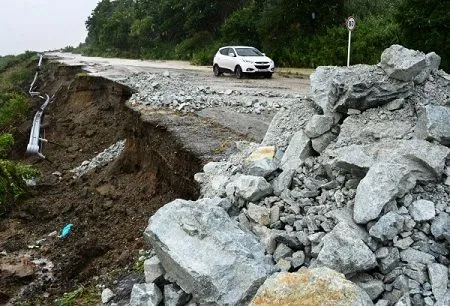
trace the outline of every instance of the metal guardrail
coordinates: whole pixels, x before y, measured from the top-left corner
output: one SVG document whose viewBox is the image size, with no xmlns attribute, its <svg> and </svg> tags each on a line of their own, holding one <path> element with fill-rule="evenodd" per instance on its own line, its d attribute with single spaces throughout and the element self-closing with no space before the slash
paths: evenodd
<svg viewBox="0 0 450 306">
<path fill-rule="evenodd" d="M 48 142 L 45 138 L 41 137 L 41 121 L 44 115 L 44 111 L 48 104 L 52 102 L 48 94 L 45 94 L 45 97 L 41 96 L 39 92 L 34 90 L 37 79 L 38 79 L 39 71 L 37 71 L 32 82 L 30 86 L 29 93 L 32 97 L 37 96 L 45 101 L 35 115 L 33 121 L 30 134 L 29 142 L 27 146 L 26 153 L 35 154 L 42 158 L 46 158 L 42 153 L 42 142 Z M 38 64 L 38 69 L 42 66 L 43 55 L 41 55 Z"/>
</svg>

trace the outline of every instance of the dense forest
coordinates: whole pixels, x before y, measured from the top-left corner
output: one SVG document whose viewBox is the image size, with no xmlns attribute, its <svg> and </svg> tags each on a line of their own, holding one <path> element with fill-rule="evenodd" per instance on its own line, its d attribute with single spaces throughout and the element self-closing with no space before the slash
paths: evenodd
<svg viewBox="0 0 450 306">
<path fill-rule="evenodd" d="M 434 0 L 233 0 L 101 0 L 86 22 L 88 32 L 87 41 L 76 49 L 88 55 L 115 56 L 151 59 L 183 59 L 198 64 L 210 64 L 214 53 L 219 46 L 233 44 L 255 46 L 270 55 L 279 66 L 306 67 L 315 67 L 319 65 L 345 65 L 347 50 L 347 31 L 345 27 L 345 18 L 351 15 L 355 17 L 357 25 L 352 37 L 352 64 L 363 63 L 372 64 L 378 62 L 383 49 L 395 43 L 426 52 L 434 51 L 442 57 L 442 68 L 449 70 L 450 38 L 450 1 Z"/>
</svg>

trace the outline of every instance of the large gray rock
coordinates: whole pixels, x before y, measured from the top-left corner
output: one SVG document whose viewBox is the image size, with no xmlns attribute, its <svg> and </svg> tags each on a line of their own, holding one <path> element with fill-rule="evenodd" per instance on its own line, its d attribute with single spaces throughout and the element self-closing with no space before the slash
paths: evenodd
<svg viewBox="0 0 450 306">
<path fill-rule="evenodd" d="M 368 270 L 376 266 L 377 264 L 375 256 L 366 244 L 358 237 L 350 226 L 344 222 L 340 222 L 335 228 L 322 239 L 323 246 L 319 253 L 317 258 L 320 263 L 328 267 L 345 274 Z"/>
<path fill-rule="evenodd" d="M 130 306 L 157 306 L 162 300 L 162 293 L 160 289 L 153 283 L 147 283 L 143 284 L 135 284 L 132 289 L 130 300 Z"/>
<path fill-rule="evenodd" d="M 348 172 L 366 174 L 369 168 L 378 162 L 382 162 L 397 163 L 406 165 L 414 172 L 414 176 L 420 180 L 439 180 L 444 170 L 446 160 L 450 153 L 450 150 L 446 147 L 441 145 L 433 144 L 427 141 L 414 139 L 410 140 L 399 140 L 385 139 L 375 143 L 360 145 L 354 144 L 338 148 L 327 153 L 332 159 L 332 165 Z"/>
<path fill-rule="evenodd" d="M 366 176 L 361 181 L 358 186 L 355 198 L 354 213 L 354 219 L 356 223 L 364 224 L 378 217 L 385 205 L 397 197 L 401 197 L 416 185 L 416 180 L 410 168 L 405 165 L 381 162 L 372 166 Z"/>
<path fill-rule="evenodd" d="M 322 115 L 314 115 L 306 125 L 305 128 L 305 132 L 307 136 L 311 138 L 315 138 L 320 136 L 330 130 L 334 123 L 334 118 L 330 116 Z"/>
<path fill-rule="evenodd" d="M 272 193 L 272 187 L 263 177 L 246 175 L 239 175 L 228 184 L 226 188 L 228 194 L 231 190 L 235 197 L 242 198 L 248 201 L 256 201 Z"/>
<path fill-rule="evenodd" d="M 433 219 L 435 216 L 435 205 L 433 202 L 426 200 L 421 199 L 421 200 L 414 201 L 409 208 L 409 212 L 412 218 L 416 221 L 427 221 Z"/>
<path fill-rule="evenodd" d="M 434 237 L 439 240 L 442 239 L 446 239 L 449 243 L 450 241 L 450 216 L 446 213 L 441 213 L 434 219 L 431 225 L 431 232 Z"/>
<path fill-rule="evenodd" d="M 192 293 L 194 300 L 200 304 L 223 305 L 229 305 L 242 304 L 249 300 L 266 278 L 273 270 L 273 264 L 266 260 L 263 247 L 251 233 L 243 231 L 236 222 L 229 217 L 225 210 L 220 207 L 216 203 L 220 199 L 203 199 L 196 202 L 180 200 L 176 200 L 160 208 L 149 220 L 149 224 L 144 233 L 144 237 L 152 245 L 166 272 L 167 278 L 174 280 L 186 293 Z"/>
<path fill-rule="evenodd" d="M 346 113 L 348 109 L 364 110 L 384 105 L 396 99 L 406 97 L 410 95 L 413 88 L 413 82 L 403 82 L 396 80 L 387 78 L 385 72 L 377 66 L 359 65 L 348 67 L 318 67 L 310 77 L 311 83 L 312 95 L 314 100 L 322 109 L 326 116 L 334 112 Z"/>
<path fill-rule="evenodd" d="M 441 264 L 436 263 L 428 264 L 428 273 L 430 280 L 432 288 L 433 295 L 434 295 L 437 301 L 442 300 L 446 294 L 448 282 L 448 267 Z"/>
<path fill-rule="evenodd" d="M 287 148 L 282 158 L 281 163 L 281 168 L 285 171 L 291 169 L 298 169 L 304 162 L 306 158 L 312 155 L 312 151 L 311 142 L 308 136 L 301 130 L 295 133 L 291 139 Z"/>
<path fill-rule="evenodd" d="M 450 150 L 444 146 L 432 144 L 428 142 L 420 140 L 406 140 L 398 142 L 392 141 L 381 142 L 378 149 L 373 145 L 368 146 L 368 149 L 355 150 L 356 153 L 343 154 L 347 161 L 340 163 L 350 167 L 352 160 L 357 162 L 356 168 L 361 169 L 368 166 L 372 160 L 376 160 L 358 186 L 355 198 L 354 213 L 354 218 L 357 223 L 365 223 L 377 218 L 385 205 L 398 197 L 401 197 L 414 187 L 417 181 L 429 181 L 440 180 L 445 166 L 445 162 L 449 154 Z M 347 149 L 344 153 L 349 152 Z"/>
<path fill-rule="evenodd" d="M 411 50 L 399 45 L 393 45 L 386 49 L 385 49 L 381 56 L 381 60 L 380 65 L 389 77 L 399 80 L 404 81 L 411 81 L 423 71 L 427 66 L 427 62 L 425 54 L 419 51 Z"/>
<path fill-rule="evenodd" d="M 344 275 L 325 267 L 311 269 L 302 269 L 295 273 L 288 273 L 284 272 L 278 273 L 268 278 L 260 288 L 250 304 L 252 306 L 275 305 L 312 305 L 335 306 L 369 306 L 373 304 L 366 292 L 351 282 L 345 279 Z"/>
<path fill-rule="evenodd" d="M 444 145 L 450 145 L 450 107 L 446 106 L 432 105 L 425 106 L 420 115 L 416 126 L 416 133 L 419 138 L 430 140 L 434 140 Z"/>
<path fill-rule="evenodd" d="M 389 212 L 383 216 L 370 228 L 369 233 L 370 235 L 379 239 L 382 241 L 391 240 L 403 230 L 404 221 L 404 217 L 394 212 Z"/>
</svg>

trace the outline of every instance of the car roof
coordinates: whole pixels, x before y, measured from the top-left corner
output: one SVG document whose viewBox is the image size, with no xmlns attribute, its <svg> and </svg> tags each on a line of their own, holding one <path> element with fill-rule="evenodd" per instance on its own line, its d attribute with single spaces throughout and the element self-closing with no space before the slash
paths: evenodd
<svg viewBox="0 0 450 306">
<path fill-rule="evenodd" d="M 246 48 L 257 49 L 257 48 L 250 46 L 223 46 L 225 47 L 221 47 L 220 49 L 229 48 Z"/>
</svg>

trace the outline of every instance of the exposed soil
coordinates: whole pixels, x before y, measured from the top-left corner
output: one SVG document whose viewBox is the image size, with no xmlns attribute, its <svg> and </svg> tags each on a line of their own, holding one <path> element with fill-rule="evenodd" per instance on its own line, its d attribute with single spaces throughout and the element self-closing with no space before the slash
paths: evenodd
<svg viewBox="0 0 450 306">
<path fill-rule="evenodd" d="M 0 217 L 0 251 L 4 251 L 0 258 L 0 304 L 6 303 L 18 294 L 21 287 L 20 299 L 14 299 L 16 304 L 23 304 L 26 299 L 32 304 L 52 304 L 55 298 L 82 285 L 109 284 L 118 277 L 131 273 L 140 249 L 147 249 L 141 235 L 150 217 L 158 208 L 176 198 L 195 199 L 198 195 L 198 187 L 192 178 L 206 160 L 219 159 L 232 149 L 231 142 L 246 137 L 204 118 L 158 110 L 147 110 L 143 112 L 131 108 L 126 102 L 132 93 L 129 88 L 100 77 L 93 77 L 83 74 L 80 67 L 69 67 L 51 64 L 41 74 L 40 91 L 55 95 L 54 102 L 47 108 L 44 122 L 46 138 L 50 141 L 44 148 L 45 160 L 23 155 L 28 139 L 30 124 L 17 135 L 14 158 L 34 165 L 42 174 L 28 199 L 16 206 L 7 214 Z M 118 141 L 126 138 L 126 149 L 118 159 L 77 179 L 69 171 Z M 73 224 L 72 230 L 66 238 L 48 237 L 51 232 L 58 231 L 68 223 Z M 37 259 L 47 259 L 55 265 L 52 269 L 50 264 L 37 266 L 32 262 Z M 42 281 L 38 274 L 53 272 L 54 279 Z"/>
</svg>

